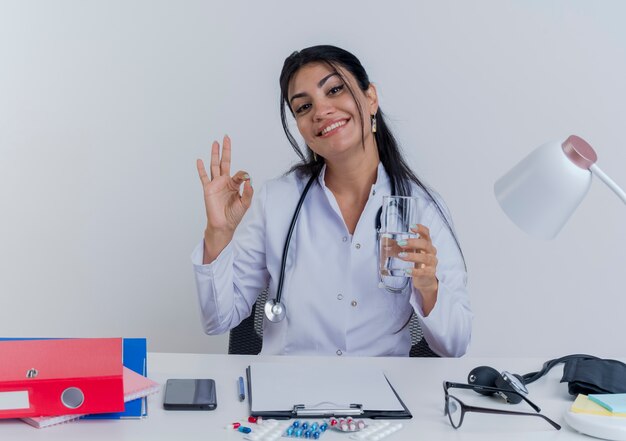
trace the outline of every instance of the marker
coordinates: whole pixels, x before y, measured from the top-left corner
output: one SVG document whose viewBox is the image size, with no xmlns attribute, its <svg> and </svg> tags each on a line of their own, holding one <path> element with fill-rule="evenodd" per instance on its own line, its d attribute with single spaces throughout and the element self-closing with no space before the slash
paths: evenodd
<svg viewBox="0 0 626 441">
<path fill-rule="evenodd" d="M 243 377 L 240 376 L 238 381 L 239 395 L 239 401 L 243 401 L 245 400 L 245 396 L 244 383 Z"/>
</svg>

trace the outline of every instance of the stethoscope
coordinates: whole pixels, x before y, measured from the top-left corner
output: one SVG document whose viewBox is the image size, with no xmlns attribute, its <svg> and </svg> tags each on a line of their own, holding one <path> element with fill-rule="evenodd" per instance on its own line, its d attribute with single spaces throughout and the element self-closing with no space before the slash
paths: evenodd
<svg viewBox="0 0 626 441">
<path fill-rule="evenodd" d="M 281 266 L 276 297 L 273 299 L 268 299 L 264 306 L 264 312 L 267 319 L 271 322 L 276 323 L 282 321 L 286 315 L 286 309 L 282 299 L 282 293 L 286 268 L 287 254 L 293 232 L 302 206 L 309 190 L 312 185 L 317 178 L 320 171 L 313 173 L 306 185 L 300 197 L 290 223 L 284 246 L 282 255 Z M 383 277 L 379 274 L 379 287 L 384 288 L 393 293 L 399 293 L 404 291 L 408 285 L 410 279 L 404 277 L 399 287 L 390 286 L 384 282 Z M 377 212 L 375 225 L 377 241 L 377 246 L 376 246 L 378 261 L 380 261 L 379 233 L 381 228 L 381 223 L 382 205 Z M 392 194 L 395 193 L 392 183 Z"/>
</svg>

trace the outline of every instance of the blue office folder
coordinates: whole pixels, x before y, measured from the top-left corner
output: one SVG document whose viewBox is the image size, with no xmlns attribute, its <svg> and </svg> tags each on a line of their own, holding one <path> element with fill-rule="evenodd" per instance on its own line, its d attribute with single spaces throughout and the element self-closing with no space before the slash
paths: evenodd
<svg viewBox="0 0 626 441">
<path fill-rule="evenodd" d="M 146 338 L 123 338 L 123 365 L 128 368 L 144 376 L 147 376 L 147 342 Z M 87 415 L 81 418 L 88 419 L 110 419 L 133 418 L 143 417 L 147 415 L 147 400 L 143 397 L 125 403 L 125 408 L 124 412 Z M 46 340 L 55 338 L 4 338 L 0 337 L 0 341 L 9 340 Z"/>
</svg>

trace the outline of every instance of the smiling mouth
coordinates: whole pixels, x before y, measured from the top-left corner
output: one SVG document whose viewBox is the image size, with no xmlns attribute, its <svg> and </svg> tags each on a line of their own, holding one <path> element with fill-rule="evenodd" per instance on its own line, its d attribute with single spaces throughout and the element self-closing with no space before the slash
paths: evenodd
<svg viewBox="0 0 626 441">
<path fill-rule="evenodd" d="M 319 131 L 318 136 L 322 136 L 326 135 L 334 130 L 339 128 L 347 124 L 348 120 L 341 120 L 343 121 L 338 121 L 326 127 L 320 132 Z"/>
</svg>

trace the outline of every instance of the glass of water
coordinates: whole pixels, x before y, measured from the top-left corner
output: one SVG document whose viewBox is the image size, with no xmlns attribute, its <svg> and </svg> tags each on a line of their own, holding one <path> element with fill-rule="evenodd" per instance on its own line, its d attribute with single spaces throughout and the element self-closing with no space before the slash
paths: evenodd
<svg viewBox="0 0 626 441">
<path fill-rule="evenodd" d="M 379 232 L 379 264 L 380 274 L 383 278 L 389 276 L 407 278 L 412 276 L 406 273 L 406 269 L 412 269 L 415 263 L 402 260 L 398 255 L 401 251 L 410 252 L 414 252 L 414 250 L 401 248 L 398 244 L 398 241 L 418 238 L 417 234 L 411 231 L 410 226 L 416 224 L 418 220 L 418 199 L 414 197 L 394 196 L 384 196 L 381 215 L 381 228 Z"/>
</svg>

